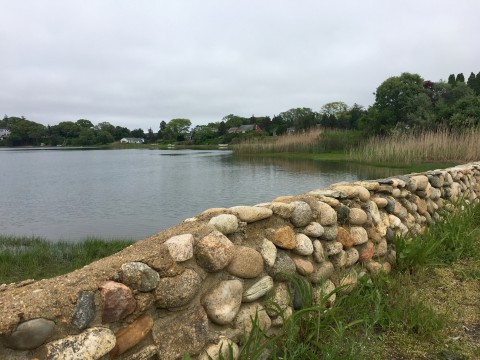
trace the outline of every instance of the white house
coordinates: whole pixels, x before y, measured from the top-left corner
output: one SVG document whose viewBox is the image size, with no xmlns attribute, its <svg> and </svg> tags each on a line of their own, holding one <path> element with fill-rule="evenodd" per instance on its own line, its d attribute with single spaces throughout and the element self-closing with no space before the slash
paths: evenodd
<svg viewBox="0 0 480 360">
<path fill-rule="evenodd" d="M 123 138 L 119 141 L 122 143 L 144 143 L 144 139 L 142 138 Z"/>
<path fill-rule="evenodd" d="M 4 129 L 0 129 L 0 140 L 2 140 L 6 138 L 10 135 L 10 130 Z"/>
</svg>

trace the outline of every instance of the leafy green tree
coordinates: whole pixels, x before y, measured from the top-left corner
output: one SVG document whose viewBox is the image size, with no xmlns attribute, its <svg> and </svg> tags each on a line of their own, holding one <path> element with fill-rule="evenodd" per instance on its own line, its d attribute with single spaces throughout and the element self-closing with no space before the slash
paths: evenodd
<svg viewBox="0 0 480 360">
<path fill-rule="evenodd" d="M 289 110 L 281 113 L 279 115 L 288 126 L 289 127 L 294 126 L 296 131 L 306 130 L 316 125 L 319 121 L 319 115 L 310 108 L 293 108 Z"/>
<path fill-rule="evenodd" d="M 218 125 L 218 135 L 221 136 L 222 136 L 226 134 L 228 129 L 227 128 L 226 123 L 223 121 L 221 121 Z"/>
<path fill-rule="evenodd" d="M 173 119 L 168 122 L 166 126 L 165 132 L 167 133 L 167 136 L 170 136 L 169 140 L 179 140 L 179 141 L 183 140 L 185 136 L 189 131 L 189 129 L 191 125 L 191 121 L 188 119 L 180 118 L 176 118 L 178 119 Z"/>
<path fill-rule="evenodd" d="M 132 137 L 139 138 L 145 138 L 145 135 L 143 129 L 139 128 L 131 131 L 130 134 Z"/>
<path fill-rule="evenodd" d="M 456 80 L 455 78 L 456 83 L 465 83 L 465 79 L 463 73 L 459 73 L 458 75 L 457 73 Z"/>
<path fill-rule="evenodd" d="M 116 141 L 123 139 L 121 138 L 129 137 L 130 135 L 130 131 L 128 128 L 124 127 L 116 126 L 115 129 L 113 136 Z"/>
<path fill-rule="evenodd" d="M 85 128 L 90 129 L 88 128 L 93 128 L 93 125 L 91 121 L 86 119 L 80 119 L 76 121 L 76 125 L 77 125 L 81 128 Z"/>
<path fill-rule="evenodd" d="M 233 114 L 230 114 L 223 117 L 221 120 L 225 122 L 227 130 L 233 127 L 238 127 L 242 125 L 248 124 L 249 120 L 246 118 L 238 116 Z"/>
<path fill-rule="evenodd" d="M 454 86 L 456 82 L 455 77 L 455 75 L 454 74 L 450 74 L 448 78 L 448 84 L 452 85 L 453 86 Z"/>
</svg>

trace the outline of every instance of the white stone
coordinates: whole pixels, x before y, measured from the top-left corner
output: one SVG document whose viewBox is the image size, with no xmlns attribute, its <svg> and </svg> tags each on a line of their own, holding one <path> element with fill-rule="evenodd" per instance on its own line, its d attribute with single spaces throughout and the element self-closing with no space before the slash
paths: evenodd
<svg viewBox="0 0 480 360">
<path fill-rule="evenodd" d="M 296 237 L 296 245 L 294 249 L 293 249 L 295 253 L 306 256 L 311 255 L 314 251 L 312 242 L 310 238 L 304 234 L 297 234 Z"/>
<path fill-rule="evenodd" d="M 228 280 L 221 282 L 204 297 L 202 303 L 208 316 L 211 321 L 217 324 L 223 325 L 231 323 L 239 311 L 242 299 L 243 287 L 241 280 Z"/>
<path fill-rule="evenodd" d="M 193 248 L 194 238 L 192 234 L 184 234 L 169 238 L 164 244 L 168 247 L 170 254 L 175 261 L 180 262 L 187 261 L 193 257 Z"/>
<path fill-rule="evenodd" d="M 323 202 L 319 201 L 318 206 L 320 210 L 320 215 L 319 213 L 320 222 L 319 220 L 320 225 L 325 226 L 336 225 L 337 221 L 337 214 L 335 210 L 329 205 Z"/>
<path fill-rule="evenodd" d="M 274 284 L 273 279 L 269 276 L 264 276 L 258 281 L 245 291 L 242 296 L 242 302 L 249 302 L 254 301 L 258 299 L 266 294 L 273 289 Z"/>
<path fill-rule="evenodd" d="M 273 213 L 272 210 L 264 207 L 246 206 L 237 206 L 229 209 L 237 215 L 240 220 L 249 223 L 254 222 L 271 217 Z"/>
<path fill-rule="evenodd" d="M 221 335 L 217 344 L 213 344 L 207 347 L 203 353 L 198 357 L 198 360 L 216 360 L 225 359 L 234 360 L 238 359 L 239 355 L 239 349 L 238 345 L 231 340 Z"/>
<path fill-rule="evenodd" d="M 314 250 L 313 255 L 314 260 L 318 263 L 323 263 L 321 262 L 325 261 L 325 253 L 323 249 L 323 247 L 320 241 L 318 240 L 314 240 L 313 243 Z"/>
<path fill-rule="evenodd" d="M 350 233 L 352 236 L 354 240 L 354 245 L 359 245 L 367 242 L 368 240 L 368 235 L 366 231 L 363 227 L 359 226 L 354 226 L 350 228 Z"/>
<path fill-rule="evenodd" d="M 324 229 L 322 225 L 321 225 L 317 222 L 312 222 L 300 231 L 307 236 L 316 237 L 320 237 L 323 235 L 324 231 Z"/>
<path fill-rule="evenodd" d="M 268 267 L 272 267 L 274 265 L 277 253 L 277 247 L 271 241 L 267 239 L 263 239 L 261 250 L 260 252 L 265 262 Z"/>
</svg>

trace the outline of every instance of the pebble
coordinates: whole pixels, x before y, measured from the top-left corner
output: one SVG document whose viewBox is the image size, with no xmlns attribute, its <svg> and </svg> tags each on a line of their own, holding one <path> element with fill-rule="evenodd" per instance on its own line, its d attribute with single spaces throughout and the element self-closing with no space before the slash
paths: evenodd
<svg viewBox="0 0 480 360">
<path fill-rule="evenodd" d="M 167 246 L 171 255 L 175 261 L 180 262 L 187 261 L 193 257 L 193 250 L 194 238 L 192 234 L 184 234 L 169 238 L 164 244 Z"/>
<path fill-rule="evenodd" d="M 321 225 L 317 222 L 312 222 L 303 229 L 300 231 L 304 234 L 311 237 L 320 237 L 323 235 L 324 231 L 324 229 L 322 225 Z"/>
<path fill-rule="evenodd" d="M 112 358 L 120 355 L 132 348 L 142 341 L 147 335 L 153 327 L 153 320 L 151 316 L 147 314 L 145 314 L 137 319 L 126 327 L 122 328 L 115 333 L 116 341 L 115 347 L 110 351 L 110 358 Z"/>
<path fill-rule="evenodd" d="M 318 202 L 319 214 L 318 216 L 320 220 L 319 221 L 320 225 L 325 226 L 327 226 L 336 225 L 337 221 L 337 212 L 329 205 L 323 202 L 319 201 Z"/>
<path fill-rule="evenodd" d="M 203 298 L 202 303 L 209 318 L 213 322 L 220 325 L 230 324 L 237 314 L 240 308 L 242 300 L 243 288 L 242 282 L 239 280 L 229 280 L 225 281 L 222 281 Z"/>
<path fill-rule="evenodd" d="M 368 214 L 370 214 L 372 218 L 374 224 L 377 224 L 381 222 L 381 219 L 377 204 L 375 202 L 371 201 L 367 201 L 365 204 L 365 208 Z"/>
<path fill-rule="evenodd" d="M 332 185 L 333 189 L 343 194 L 345 197 L 349 198 L 353 198 L 358 196 L 358 189 L 356 186 L 340 185 Z"/>
<path fill-rule="evenodd" d="M 346 255 L 346 258 L 345 267 L 349 267 L 354 265 L 359 259 L 359 253 L 357 249 L 355 248 L 351 248 L 345 251 Z"/>
<path fill-rule="evenodd" d="M 45 359 L 52 360 L 68 360 L 72 359 L 93 360 L 99 359 L 113 349 L 116 342 L 116 338 L 114 334 L 110 329 L 101 327 L 96 327 L 94 328 L 90 328 L 77 335 L 73 335 L 48 343 L 45 350 L 46 352 Z"/>
<path fill-rule="evenodd" d="M 264 276 L 259 280 L 247 289 L 242 295 L 242 302 L 251 302 L 256 300 L 266 295 L 269 291 L 273 289 L 274 284 L 273 279 L 269 276 Z"/>
<path fill-rule="evenodd" d="M 155 345 L 150 345 L 143 348 L 139 351 L 131 355 L 126 359 L 131 360 L 151 360 L 155 355 L 156 357 L 157 349 Z"/>
<path fill-rule="evenodd" d="M 338 232 L 337 236 L 336 241 L 337 242 L 341 243 L 344 249 L 348 249 L 352 247 L 355 243 L 353 237 L 346 229 L 342 227 L 338 227 Z"/>
<path fill-rule="evenodd" d="M 314 250 L 313 245 L 311 240 L 307 235 L 303 234 L 297 234 L 295 238 L 296 242 L 295 248 L 292 250 L 297 254 L 307 256 L 312 254 Z"/>
<path fill-rule="evenodd" d="M 347 206 L 343 204 L 338 205 L 335 209 L 337 213 L 337 219 L 338 223 L 343 224 L 347 223 L 349 214 L 350 212 L 350 208 Z"/>
<path fill-rule="evenodd" d="M 148 292 L 154 289 L 157 285 L 159 281 L 160 277 L 158 273 L 147 265 L 141 262 L 129 262 L 121 265 L 122 282 L 126 285 L 134 289 L 144 292 Z"/>
<path fill-rule="evenodd" d="M 229 209 L 236 214 L 240 220 L 249 223 L 255 222 L 261 220 L 266 219 L 272 216 L 273 212 L 272 210 L 264 207 L 250 206 L 236 206 Z"/>
<path fill-rule="evenodd" d="M 228 338 L 220 335 L 219 340 L 216 344 L 209 345 L 201 354 L 198 358 L 198 360 L 216 360 L 225 359 L 234 360 L 238 359 L 239 355 L 239 349 L 238 345 Z"/>
<path fill-rule="evenodd" d="M 367 231 L 362 227 L 358 226 L 354 226 L 350 228 L 350 233 L 352 236 L 354 240 L 354 244 L 356 245 L 360 245 L 367 242 L 368 240 L 368 236 Z"/>
<path fill-rule="evenodd" d="M 136 307 L 136 301 L 130 288 L 123 284 L 112 281 L 105 281 L 99 285 L 99 288 L 103 304 L 102 319 L 102 323 L 109 323 L 118 321 L 133 313 Z"/>
<path fill-rule="evenodd" d="M 321 243 L 319 240 L 314 240 L 313 243 L 314 250 L 313 255 L 314 260 L 318 263 L 322 263 L 325 260 L 326 256 Z"/>
<path fill-rule="evenodd" d="M 169 308 L 183 306 L 190 302 L 197 294 L 201 288 L 202 280 L 198 274 L 193 269 L 186 269 L 183 273 L 174 277 L 161 278 L 157 287 L 154 293 L 157 307 L 164 308 Z"/>
<path fill-rule="evenodd" d="M 313 215 L 312 211 L 310 207 L 306 202 L 301 201 L 298 201 L 290 203 L 295 206 L 295 208 L 290 218 L 290 220 L 294 226 L 298 227 L 302 227 L 307 225 L 311 222 Z"/>
<path fill-rule="evenodd" d="M 274 280 L 279 281 L 284 281 L 288 280 L 289 276 L 290 276 L 296 273 L 296 267 L 294 262 L 289 256 L 287 252 L 282 250 L 278 250 L 276 259 L 273 267 L 269 270 L 269 274 Z"/>
<path fill-rule="evenodd" d="M 177 263 L 172 257 L 168 248 L 165 244 L 162 244 L 153 254 L 144 260 L 144 262 L 159 273 L 160 277 L 176 276 L 180 274 L 184 271 L 183 267 L 177 264 Z"/>
<path fill-rule="evenodd" d="M 213 272 L 220 271 L 228 265 L 232 259 L 234 254 L 233 255 L 234 244 L 225 236 L 219 232 L 214 232 L 204 237 L 195 244 L 195 256 L 197 263 L 209 272 Z"/>
<path fill-rule="evenodd" d="M 267 239 L 263 239 L 261 247 L 261 254 L 265 263 L 268 267 L 272 267 L 274 265 L 276 257 L 277 251 L 275 244 L 269 240 Z"/>
<path fill-rule="evenodd" d="M 4 337 L 5 346 L 12 349 L 19 350 L 29 350 L 34 349 L 42 345 L 45 341 L 52 334 L 55 325 L 54 321 L 42 318 L 36 318 L 19 324 L 13 333 Z"/>
<path fill-rule="evenodd" d="M 264 266 L 263 258 L 261 254 L 253 248 L 242 246 L 235 246 L 233 253 L 234 253 L 233 258 L 227 267 L 226 270 L 232 275 L 243 278 L 254 278 L 258 276 L 263 272 Z"/>
<path fill-rule="evenodd" d="M 359 200 L 363 202 L 364 202 L 369 200 L 371 195 L 370 194 L 369 190 L 362 186 L 355 186 L 355 187 L 357 191 Z"/>
<path fill-rule="evenodd" d="M 274 236 L 272 240 L 274 244 L 278 247 L 285 249 L 289 249 L 290 250 L 295 248 L 296 244 L 296 239 L 295 234 L 292 228 L 288 226 L 284 226 L 279 228 L 275 231 Z"/>
<path fill-rule="evenodd" d="M 388 200 L 382 197 L 375 197 L 372 199 L 375 204 L 376 204 L 378 208 L 383 208 L 387 206 L 388 204 Z"/>
<path fill-rule="evenodd" d="M 83 330 L 87 328 L 95 318 L 96 312 L 95 297 L 94 292 L 90 291 L 80 291 L 79 295 L 72 314 L 71 323 L 80 330 Z"/>
<path fill-rule="evenodd" d="M 332 226 L 325 226 L 324 229 L 324 233 L 321 238 L 324 240 L 331 241 L 335 240 L 338 234 L 338 230 L 336 225 Z"/>
</svg>

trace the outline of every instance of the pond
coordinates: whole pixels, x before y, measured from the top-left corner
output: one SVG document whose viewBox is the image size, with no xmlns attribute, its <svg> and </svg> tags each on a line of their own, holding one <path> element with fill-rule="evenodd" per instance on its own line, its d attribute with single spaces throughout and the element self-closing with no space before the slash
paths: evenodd
<svg viewBox="0 0 480 360">
<path fill-rule="evenodd" d="M 398 170 L 376 168 L 341 162 L 328 162 L 293 160 L 269 158 L 236 158 L 230 151 L 212 150 L 159 150 L 137 149 L 126 150 L 12 149 L 0 149 L 0 235 L 14 235 L 41 236 L 53 241 L 61 239 L 73 242 L 91 236 L 107 239 L 115 238 L 139 240 L 172 226 L 209 208 L 256 204 L 270 201 L 279 196 L 300 194 L 338 182 L 380 178 L 394 175 Z"/>
</svg>

